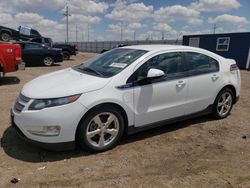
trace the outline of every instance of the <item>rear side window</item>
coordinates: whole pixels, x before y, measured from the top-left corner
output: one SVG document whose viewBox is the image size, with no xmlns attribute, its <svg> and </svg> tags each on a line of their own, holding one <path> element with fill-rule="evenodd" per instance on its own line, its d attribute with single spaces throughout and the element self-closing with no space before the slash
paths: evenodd
<svg viewBox="0 0 250 188">
<path fill-rule="evenodd" d="M 42 40 L 39 38 L 34 39 L 30 40 L 33 42 L 42 43 Z"/>
<path fill-rule="evenodd" d="M 38 31 L 31 29 L 31 34 L 36 35 L 40 35 L 38 32 Z"/>
<path fill-rule="evenodd" d="M 210 57 L 203 54 L 198 53 L 194 52 L 186 52 L 185 55 L 185 60 L 188 65 L 189 74 L 192 75 L 206 74 L 207 73 L 218 72 L 219 70 L 219 63 L 214 59 Z"/>
<path fill-rule="evenodd" d="M 26 49 L 38 49 L 42 47 L 38 44 L 26 44 Z"/>
</svg>

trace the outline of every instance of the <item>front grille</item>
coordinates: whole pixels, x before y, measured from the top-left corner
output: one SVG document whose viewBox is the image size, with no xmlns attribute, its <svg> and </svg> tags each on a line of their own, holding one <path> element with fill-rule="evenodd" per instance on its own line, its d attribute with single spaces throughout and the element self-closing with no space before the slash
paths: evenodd
<svg viewBox="0 0 250 188">
<path fill-rule="evenodd" d="M 15 104 L 14 105 L 14 109 L 15 111 L 20 113 L 20 111 L 21 113 L 27 103 L 30 101 L 30 98 L 27 97 L 21 94 L 17 97 Z"/>
</svg>

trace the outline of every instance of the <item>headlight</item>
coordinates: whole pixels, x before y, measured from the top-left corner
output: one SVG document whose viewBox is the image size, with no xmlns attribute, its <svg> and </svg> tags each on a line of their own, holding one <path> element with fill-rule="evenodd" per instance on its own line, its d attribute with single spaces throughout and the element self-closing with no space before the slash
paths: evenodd
<svg viewBox="0 0 250 188">
<path fill-rule="evenodd" d="M 76 95 L 66 97 L 50 99 L 35 99 L 31 104 L 29 107 L 29 110 L 39 110 L 50 107 L 58 106 L 68 104 L 76 101 L 80 96 L 80 94 Z"/>
</svg>

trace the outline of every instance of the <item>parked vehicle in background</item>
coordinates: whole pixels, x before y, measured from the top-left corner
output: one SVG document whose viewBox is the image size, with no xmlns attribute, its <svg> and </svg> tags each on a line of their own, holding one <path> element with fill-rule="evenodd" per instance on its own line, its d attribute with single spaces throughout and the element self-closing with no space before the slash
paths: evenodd
<svg viewBox="0 0 250 188">
<path fill-rule="evenodd" d="M 21 54 L 21 50 L 19 45 L 15 44 L 4 43 L 0 43 L 0 78 L 2 74 L 3 75 L 4 75 L 9 72 L 13 72 L 18 70 L 19 69 L 24 69 L 26 65 L 22 64 Z"/>
<path fill-rule="evenodd" d="M 41 37 L 41 35 L 37 30 L 30 28 L 22 26 L 19 26 L 18 30 L 17 30 L 2 26 L 0 26 L 0 40 L 4 41 L 5 42 L 9 42 L 11 40 L 18 40 L 16 41 L 22 40 L 26 41 L 33 38 Z"/>
<path fill-rule="evenodd" d="M 97 152 L 108 150 L 116 146 L 125 131 L 129 134 L 150 128 L 171 123 L 206 114 L 212 114 L 214 118 L 219 119 L 226 118 L 230 113 L 233 105 L 239 100 L 241 80 L 240 73 L 235 61 L 231 59 L 227 59 L 206 50 L 190 47 L 170 45 L 146 45 L 144 46 L 131 46 L 114 49 L 84 64 L 38 77 L 25 85 L 13 105 L 12 110 L 12 123 L 22 137 L 34 143 L 44 147 L 57 148 L 74 146 L 75 140 L 82 148 Z"/>
<path fill-rule="evenodd" d="M 78 51 L 78 49 L 76 45 L 73 45 L 65 43 L 57 43 L 53 44 L 53 47 L 56 48 L 61 48 L 63 53 L 64 59 L 65 60 L 69 60 L 70 58 L 70 56 L 75 55 L 77 55 Z"/>
<path fill-rule="evenodd" d="M 30 42 L 34 42 L 43 44 L 49 47 L 53 47 L 53 42 L 51 38 L 41 37 L 37 38 L 34 38 L 29 40 Z"/>
<path fill-rule="evenodd" d="M 39 43 L 29 42 L 16 42 L 21 46 L 22 52 L 22 58 L 23 60 L 26 64 L 31 66 L 34 65 L 42 64 L 46 66 L 51 66 L 55 63 L 58 63 L 63 61 L 63 54 L 61 49 L 52 48 Z"/>
<path fill-rule="evenodd" d="M 110 49 L 102 49 L 101 53 L 107 52 L 108 51 L 112 49 L 123 47 L 127 46 L 127 44 L 118 44 L 114 46 Z"/>
</svg>

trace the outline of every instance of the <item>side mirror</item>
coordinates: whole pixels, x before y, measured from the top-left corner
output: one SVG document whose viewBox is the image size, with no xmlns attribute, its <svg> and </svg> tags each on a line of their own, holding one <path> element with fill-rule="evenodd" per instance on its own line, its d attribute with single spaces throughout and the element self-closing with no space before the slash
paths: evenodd
<svg viewBox="0 0 250 188">
<path fill-rule="evenodd" d="M 158 78 L 163 76 L 166 74 L 161 70 L 152 68 L 152 69 L 149 70 L 147 76 L 147 78 Z"/>
</svg>

